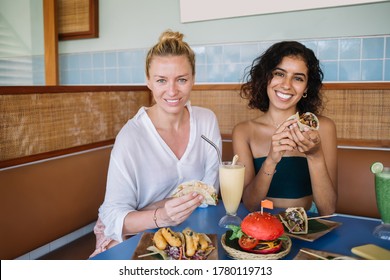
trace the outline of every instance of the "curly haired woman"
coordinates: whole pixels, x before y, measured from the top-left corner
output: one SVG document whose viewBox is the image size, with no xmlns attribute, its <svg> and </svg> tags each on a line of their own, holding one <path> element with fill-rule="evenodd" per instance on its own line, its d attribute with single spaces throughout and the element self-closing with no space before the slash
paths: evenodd
<svg viewBox="0 0 390 280">
<path fill-rule="evenodd" d="M 233 145 L 234 153 L 239 155 L 240 159 L 246 166 L 245 183 L 243 198 L 244 205 L 251 211 L 258 210 L 261 200 L 266 199 L 273 201 L 275 207 L 285 208 L 290 207 L 303 207 L 307 210 L 315 208 L 322 216 L 334 213 L 337 200 L 337 151 L 336 128 L 334 123 L 331 119 L 320 115 L 323 105 L 321 92 L 323 73 L 314 52 L 297 41 L 283 41 L 273 45 L 260 56 L 254 60 L 245 77 L 245 81 L 241 88 L 241 96 L 249 101 L 249 107 L 264 112 L 258 118 L 237 124 L 233 130 Z M 308 112 L 316 114 L 320 124 L 318 130 L 306 128 L 301 130 L 297 124 L 298 120 L 288 118 L 297 113 L 301 114 Z"/>
</svg>

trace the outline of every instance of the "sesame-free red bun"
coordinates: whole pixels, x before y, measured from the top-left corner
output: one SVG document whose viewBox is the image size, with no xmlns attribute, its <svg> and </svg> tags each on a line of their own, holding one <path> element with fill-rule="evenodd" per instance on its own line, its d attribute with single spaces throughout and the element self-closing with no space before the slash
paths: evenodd
<svg viewBox="0 0 390 280">
<path fill-rule="evenodd" d="M 274 216 L 269 213 L 254 212 L 247 215 L 243 220 L 241 224 L 241 230 L 246 234 L 252 237 L 257 239 L 266 241 L 275 239 L 280 237 L 284 232 L 284 228 L 281 222 L 278 218 Z"/>
<path fill-rule="evenodd" d="M 283 235 L 284 231 L 284 227 L 278 218 L 274 216 L 269 213 L 254 212 L 247 215 L 243 220 L 241 224 L 241 230 L 244 234 L 239 240 L 239 244 L 242 249 L 249 252 L 263 254 L 268 254 L 275 253 L 281 250 L 282 243 L 279 237 Z"/>
</svg>

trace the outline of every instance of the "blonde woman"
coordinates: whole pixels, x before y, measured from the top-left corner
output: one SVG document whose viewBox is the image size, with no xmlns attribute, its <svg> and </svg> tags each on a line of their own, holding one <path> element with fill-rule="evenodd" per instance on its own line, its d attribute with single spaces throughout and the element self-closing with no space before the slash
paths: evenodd
<svg viewBox="0 0 390 280">
<path fill-rule="evenodd" d="M 218 170 L 219 162 L 218 155 L 211 145 L 201 138 L 202 133 L 221 148 L 222 143 L 218 124 L 215 114 L 207 109 L 190 105 L 190 95 L 195 79 L 195 54 L 183 38 L 183 34 L 169 30 L 162 33 L 157 44 L 150 49 L 146 58 L 146 71 L 147 85 L 153 94 L 154 106 L 140 108 L 138 112 L 121 130 L 117 136 L 112 152 L 109 166 L 105 199 L 99 210 L 99 218 L 95 228 L 97 239 L 96 250 L 91 256 L 103 251 L 122 241 L 128 236 L 150 229 L 178 225 L 188 218 L 201 203 L 203 196 L 193 193 L 177 198 L 170 198 L 170 195 L 178 185 L 185 181 L 200 180 L 218 188 Z"/>
</svg>

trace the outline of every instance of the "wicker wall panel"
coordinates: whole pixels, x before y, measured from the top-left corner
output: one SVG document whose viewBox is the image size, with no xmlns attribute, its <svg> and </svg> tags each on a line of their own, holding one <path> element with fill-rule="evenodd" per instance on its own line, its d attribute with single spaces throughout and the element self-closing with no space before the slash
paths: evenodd
<svg viewBox="0 0 390 280">
<path fill-rule="evenodd" d="M 52 151 L 113 139 L 127 120 L 135 114 L 140 106 L 149 105 L 149 93 L 144 91 L 130 92 L 92 92 L 29 94 L 0 95 L 1 112 L 0 117 L 0 160 L 4 160 L 22 157 Z"/>
<path fill-rule="evenodd" d="M 62 1 L 58 1 L 58 33 L 70 33 L 88 31 L 90 27 L 89 13 L 90 13 L 90 0 L 69 0 L 65 1 L 61 0 Z"/>
<path fill-rule="evenodd" d="M 371 141 L 380 141 L 387 147 L 390 142 L 390 90 L 324 90 L 326 106 L 322 114 L 334 120 L 336 124 L 338 138 L 341 139 Z M 257 110 L 251 110 L 247 108 L 247 101 L 240 98 L 239 94 L 237 90 L 212 91 L 203 90 L 205 91 L 194 91 L 191 96 L 192 104 L 207 107 L 213 110 L 217 116 L 222 134 L 231 134 L 234 125 L 242 121 L 254 118 L 262 114 Z"/>
<path fill-rule="evenodd" d="M 328 100 L 323 114 L 333 119 L 336 122 L 338 138 L 344 139 L 367 140 L 385 140 L 390 141 L 390 90 L 330 90 L 324 92 Z"/>
<path fill-rule="evenodd" d="M 234 126 L 236 124 L 243 121 L 255 118 L 263 113 L 258 110 L 252 110 L 247 107 L 247 101 L 242 99 L 239 95 L 239 92 L 236 90 L 214 90 L 212 91 L 206 90 L 202 91 L 193 91 L 191 94 L 191 104 L 200 106 L 208 108 L 212 110 L 217 116 L 220 128 L 221 134 L 231 134 Z"/>
<path fill-rule="evenodd" d="M 19 158 L 114 139 L 122 126 L 136 113 L 140 106 L 148 106 L 150 102 L 150 93 L 146 90 L 128 91 L 70 92 L 58 93 L 0 94 L 0 161 Z M 356 140 L 358 145 L 366 145 L 367 141 L 371 146 L 390 147 L 390 89 L 342 89 L 340 90 L 324 90 L 327 101 L 323 114 L 333 119 L 337 127 L 338 139 Z M 247 108 L 247 101 L 240 98 L 238 89 L 225 89 L 201 88 L 193 91 L 191 95 L 192 104 L 209 108 L 216 113 L 220 126 L 221 133 L 230 135 L 235 124 L 246 120 L 255 118 L 262 113 L 257 110 L 252 110 Z"/>
</svg>

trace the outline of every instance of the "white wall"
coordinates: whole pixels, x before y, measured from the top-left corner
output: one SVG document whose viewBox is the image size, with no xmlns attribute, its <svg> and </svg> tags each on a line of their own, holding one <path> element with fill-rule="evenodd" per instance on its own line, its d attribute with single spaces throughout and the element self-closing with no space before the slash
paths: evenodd
<svg viewBox="0 0 390 280">
<path fill-rule="evenodd" d="M 115 49 L 146 48 L 155 43 L 160 33 L 167 28 L 182 31 L 186 36 L 186 40 L 191 44 L 229 43 L 265 40 L 320 38 L 347 36 L 382 35 L 390 33 L 390 1 L 380 3 L 294 12 L 242 17 L 208 21 L 185 23 L 180 23 L 180 0 L 99 0 L 100 39 L 60 42 L 60 53 L 91 51 Z"/>
<path fill-rule="evenodd" d="M 100 36 L 96 39 L 91 39 L 64 41 L 59 42 L 59 53 L 66 53 L 95 51 L 117 49 L 126 49 L 147 48 L 154 44 L 162 31 L 169 28 L 183 32 L 186 36 L 186 40 L 192 45 L 203 44 L 245 42 L 269 40 L 320 38 L 390 34 L 390 1 L 379 3 L 342 7 L 252 16 L 188 23 L 180 23 L 180 0 L 99 0 L 99 22 Z M 37 9 L 42 0 L 0 0 L 0 13 L 6 13 L 8 18 L 12 20 L 15 29 L 27 44 L 32 40 L 26 32 L 26 28 L 23 24 L 31 20 L 31 27 L 34 31 L 36 26 L 42 25 L 42 16 Z M 43 44 L 32 45 L 33 54 L 43 54 Z M 41 40 L 42 34 L 33 31 L 33 39 Z M 31 5 L 31 17 L 25 10 Z"/>
<path fill-rule="evenodd" d="M 0 28 L 2 37 L 0 37 L 4 44 L 0 50 L 0 58 L 3 52 L 7 52 L 6 48 L 13 48 L 18 50 L 17 55 L 28 55 L 43 54 L 44 43 L 43 32 L 43 10 L 42 0 L 0 0 Z M 8 28 L 7 30 L 3 30 L 3 28 Z"/>
<path fill-rule="evenodd" d="M 256 15 L 286 12 L 325 8 L 346 6 L 351 5 L 363 4 L 388 1 L 386 0 L 323 0 L 319 1 L 307 0 L 281 0 L 277 1 L 261 0 L 211 0 L 180 0 L 180 8 L 181 22 L 190 22 L 206 20 L 213 20 L 225 18 L 229 18 L 243 16 Z"/>
</svg>

